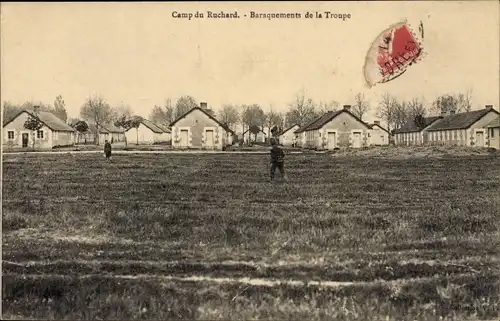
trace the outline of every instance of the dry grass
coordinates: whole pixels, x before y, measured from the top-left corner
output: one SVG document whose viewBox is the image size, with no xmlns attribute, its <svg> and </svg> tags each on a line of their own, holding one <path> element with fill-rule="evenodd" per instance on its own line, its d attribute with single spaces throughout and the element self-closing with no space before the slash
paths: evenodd
<svg viewBox="0 0 500 321">
<path fill-rule="evenodd" d="M 5 156 L 3 190 L 3 258 L 16 264 L 4 264 L 3 312 L 11 317 L 48 318 L 164 319 L 169 318 L 213 319 L 245 319 L 438 320 L 489 319 L 499 317 L 500 179 L 499 159 L 496 155 L 438 159 L 422 158 L 404 159 L 349 157 L 333 158 L 329 155 L 290 155 L 286 164 L 290 180 L 287 184 L 267 182 L 267 157 L 260 155 L 126 155 L 114 157 L 114 163 L 106 163 L 101 155 L 69 155 Z M 317 285 L 249 286 L 241 283 L 180 280 L 193 277 L 238 279 L 244 277 L 269 280 L 326 281 L 356 282 L 338 289 Z M 176 276 L 179 280 L 154 280 L 161 275 Z M 127 275 L 143 275 L 148 277 L 126 279 Z"/>
</svg>

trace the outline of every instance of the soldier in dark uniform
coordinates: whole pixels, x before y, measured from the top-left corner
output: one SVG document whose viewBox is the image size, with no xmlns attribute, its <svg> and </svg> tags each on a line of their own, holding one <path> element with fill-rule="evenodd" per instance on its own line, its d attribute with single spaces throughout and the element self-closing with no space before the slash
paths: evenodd
<svg viewBox="0 0 500 321">
<path fill-rule="evenodd" d="M 285 156 L 283 151 L 281 147 L 278 146 L 275 138 L 271 138 L 270 142 L 272 146 L 270 153 L 271 159 L 270 178 L 272 182 L 274 179 L 274 175 L 277 167 L 279 169 L 281 177 L 286 180 L 284 168 L 284 158 Z"/>
<path fill-rule="evenodd" d="M 110 161 L 111 159 L 111 152 L 112 148 L 110 143 L 106 139 L 104 146 L 104 151 L 106 159 L 106 160 Z"/>
</svg>

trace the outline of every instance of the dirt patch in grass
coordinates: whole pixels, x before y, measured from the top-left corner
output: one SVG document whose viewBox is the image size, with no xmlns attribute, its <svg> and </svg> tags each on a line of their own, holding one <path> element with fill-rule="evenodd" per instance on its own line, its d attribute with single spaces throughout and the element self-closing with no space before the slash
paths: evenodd
<svg viewBox="0 0 500 321">
<path fill-rule="evenodd" d="M 43 277 L 3 275 L 3 314 L 20 314 L 29 317 L 51 319 L 55 318 L 88 319 L 176 319 L 183 318 L 200 320 L 207 319 L 275 319 L 304 318 L 310 320 L 335 319 L 365 320 L 377 317 L 392 320 L 425 320 L 442 318 L 446 320 L 473 318 L 498 318 L 498 295 L 499 287 L 498 276 L 463 276 L 452 279 L 434 279 L 395 284 L 352 285 L 339 288 L 282 284 L 277 286 L 254 285 L 250 286 L 237 283 L 215 283 L 199 281 L 177 281 L 170 279 L 119 278 L 103 276 L 76 277 L 47 276 Z"/>
<path fill-rule="evenodd" d="M 473 147 L 451 146 L 386 146 L 382 147 L 371 147 L 356 149 L 339 150 L 329 153 L 335 157 L 341 156 L 372 157 L 381 157 L 405 159 L 418 158 L 442 158 L 451 157 L 474 156 L 492 156 L 490 155 L 500 156 L 500 151 L 496 149 L 484 147 Z"/>
</svg>

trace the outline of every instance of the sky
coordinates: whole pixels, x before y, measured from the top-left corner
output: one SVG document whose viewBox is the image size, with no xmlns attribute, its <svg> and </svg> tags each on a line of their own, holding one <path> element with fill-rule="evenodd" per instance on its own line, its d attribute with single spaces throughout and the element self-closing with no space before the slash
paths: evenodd
<svg viewBox="0 0 500 321">
<path fill-rule="evenodd" d="M 19 103 L 30 100 L 52 103 L 57 95 L 62 95 L 70 117 L 78 117 L 80 108 L 88 97 L 101 94 L 112 106 L 127 105 L 138 115 L 148 116 L 154 105 L 163 105 L 168 97 L 174 101 L 182 95 L 191 95 L 198 101 L 206 101 L 215 111 L 225 104 L 260 104 L 264 110 L 286 111 L 298 92 L 304 89 L 306 96 L 318 101 L 336 100 L 341 104 L 353 104 L 356 92 L 363 92 L 372 107 L 367 119 L 375 119 L 375 111 L 381 94 L 387 91 L 401 99 L 424 98 L 429 105 L 439 94 L 473 91 L 473 109 L 489 104 L 499 107 L 499 1 L 429 2 L 386 1 L 381 2 L 330 2 L 318 3 L 296 2 L 265 3 L 261 2 L 149 3 L 132 2 L 128 3 L 1 3 L 1 100 Z M 423 48 L 426 54 L 422 61 L 408 68 L 406 73 L 393 81 L 367 88 L 362 69 L 368 49 L 380 32 L 405 18 L 416 32 L 420 21 L 424 24 Z M 284 12 L 331 12 L 351 14 L 351 19 L 253 19 L 242 17 L 251 11 L 263 13 Z M 239 12 L 241 19 L 207 19 L 206 10 L 217 12 Z M 173 12 L 205 12 L 205 18 L 189 20 L 171 17 Z"/>
</svg>

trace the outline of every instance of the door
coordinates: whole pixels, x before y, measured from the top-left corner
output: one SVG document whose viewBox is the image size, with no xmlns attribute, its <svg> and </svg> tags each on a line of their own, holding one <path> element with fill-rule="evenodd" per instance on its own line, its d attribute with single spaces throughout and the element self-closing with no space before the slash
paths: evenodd
<svg viewBox="0 0 500 321">
<path fill-rule="evenodd" d="M 181 147 L 188 147 L 188 130 L 181 130 L 180 133 L 180 143 Z"/>
<path fill-rule="evenodd" d="M 476 132 L 476 140 L 475 144 L 476 146 L 483 147 L 484 145 L 484 137 L 483 132 Z"/>
<path fill-rule="evenodd" d="M 24 147 L 28 147 L 29 134 L 27 133 L 23 133 L 22 136 L 22 145 L 23 149 Z"/>
<path fill-rule="evenodd" d="M 207 130 L 205 131 L 206 141 L 206 146 L 209 147 L 213 147 L 214 145 L 214 131 L 212 130 Z"/>
<path fill-rule="evenodd" d="M 328 132 L 327 135 L 327 146 L 328 150 L 332 150 L 336 148 L 336 133 L 334 132 Z"/>
<path fill-rule="evenodd" d="M 357 132 L 356 132 L 354 133 L 353 134 L 353 148 L 360 148 L 361 146 L 361 133 Z"/>
</svg>

